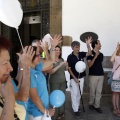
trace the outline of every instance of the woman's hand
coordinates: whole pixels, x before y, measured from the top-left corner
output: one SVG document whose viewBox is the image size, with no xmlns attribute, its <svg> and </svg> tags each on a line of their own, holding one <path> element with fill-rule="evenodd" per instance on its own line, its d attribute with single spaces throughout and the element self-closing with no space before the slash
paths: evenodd
<svg viewBox="0 0 120 120">
<path fill-rule="evenodd" d="M 46 40 L 45 43 L 40 40 L 40 46 L 43 50 L 44 51 L 48 51 L 49 45 L 48 47 L 48 42 Z"/>
<path fill-rule="evenodd" d="M 55 108 L 52 108 L 48 110 L 49 114 L 47 112 L 47 115 L 53 116 L 55 112 Z"/>
<path fill-rule="evenodd" d="M 31 65 L 32 59 L 35 53 L 35 51 L 33 51 L 33 47 L 31 46 L 26 46 L 24 49 L 23 54 L 17 53 L 17 54 L 19 57 L 18 64 L 20 68 L 27 66 L 28 67 Z"/>
<path fill-rule="evenodd" d="M 66 62 L 61 62 L 60 64 L 60 68 L 61 66 L 66 64 Z"/>
<path fill-rule="evenodd" d="M 56 34 L 53 39 L 54 40 L 50 39 L 51 44 L 51 48 L 55 48 L 58 44 L 62 42 L 61 38 L 62 40 L 62 36 L 60 35 L 58 35 Z"/>
</svg>

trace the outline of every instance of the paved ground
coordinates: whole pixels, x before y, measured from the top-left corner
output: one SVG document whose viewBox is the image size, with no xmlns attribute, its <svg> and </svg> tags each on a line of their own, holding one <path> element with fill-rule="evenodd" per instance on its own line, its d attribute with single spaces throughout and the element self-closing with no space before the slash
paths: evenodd
<svg viewBox="0 0 120 120">
<path fill-rule="evenodd" d="M 102 114 L 98 113 L 94 110 L 93 111 L 89 110 L 88 105 L 89 98 L 89 94 L 84 94 L 83 97 L 84 102 L 85 112 L 82 111 L 82 106 L 81 109 L 81 118 L 78 120 L 120 120 L 120 117 L 115 116 L 112 112 L 112 105 L 111 98 L 110 94 L 108 97 L 108 95 L 106 96 L 102 96 L 101 103 L 101 108 L 103 112 Z M 79 119 L 75 118 L 71 107 L 71 100 L 70 93 L 68 90 L 66 93 L 67 98 L 66 96 L 66 105 L 65 118 L 61 120 L 77 120 Z"/>
</svg>

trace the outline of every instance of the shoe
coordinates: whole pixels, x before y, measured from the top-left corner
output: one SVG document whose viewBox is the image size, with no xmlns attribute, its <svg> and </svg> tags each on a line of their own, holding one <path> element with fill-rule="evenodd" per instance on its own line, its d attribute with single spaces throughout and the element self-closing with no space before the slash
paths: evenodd
<svg viewBox="0 0 120 120">
<path fill-rule="evenodd" d="M 93 105 L 89 105 L 89 109 L 92 110 L 94 110 L 94 106 Z"/>
<path fill-rule="evenodd" d="M 102 110 L 99 108 L 95 108 L 94 106 L 94 108 L 98 113 L 102 113 Z"/>
<path fill-rule="evenodd" d="M 61 118 L 65 116 L 65 114 L 63 113 L 59 113 L 59 115 Z"/>
<path fill-rule="evenodd" d="M 80 107 L 78 110 L 79 113 L 81 113 Z"/>
<path fill-rule="evenodd" d="M 80 112 L 74 112 L 76 118 L 80 118 Z"/>
<path fill-rule="evenodd" d="M 60 120 L 62 118 L 59 116 L 58 115 L 57 120 Z"/>
</svg>

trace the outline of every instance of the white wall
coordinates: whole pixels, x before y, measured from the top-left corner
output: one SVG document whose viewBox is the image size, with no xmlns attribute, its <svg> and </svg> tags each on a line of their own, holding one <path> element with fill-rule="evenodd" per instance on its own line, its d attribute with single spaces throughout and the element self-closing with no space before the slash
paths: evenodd
<svg viewBox="0 0 120 120">
<path fill-rule="evenodd" d="M 101 52 L 103 52 L 104 56 L 111 56 L 111 55 L 115 49 L 117 42 L 120 42 L 120 0 L 62 0 L 62 34 L 70 36 L 74 39 L 72 40 L 76 40 L 80 41 L 81 45 L 81 51 L 87 51 L 87 49 L 85 43 L 81 42 L 79 38 L 82 33 L 90 31 L 93 32 L 97 33 L 101 42 L 102 46 Z M 62 50 L 62 57 L 66 60 L 69 53 L 70 55 L 71 51 L 71 47 L 63 47 Z M 69 88 L 70 84 L 69 79 L 70 81 L 69 74 L 66 70 L 66 78 L 68 82 L 68 89 L 66 90 L 70 90 Z"/>
<path fill-rule="evenodd" d="M 115 48 L 118 41 L 120 42 L 120 0 L 62 0 L 63 4 L 62 2 L 62 34 L 71 36 L 73 39 L 74 40 L 80 40 L 79 38 L 82 33 L 90 31 L 93 32 L 97 33 L 102 44 L 102 46 L 101 53 L 102 51 L 105 56 L 111 56 Z M 81 50 L 83 51 L 87 51 L 86 44 L 81 42 Z M 64 52 L 63 57 L 64 58 L 66 59 L 66 52 Z M 69 52 L 71 52 L 71 48 L 66 47 Z M 65 47 L 64 49 L 66 49 Z"/>
</svg>

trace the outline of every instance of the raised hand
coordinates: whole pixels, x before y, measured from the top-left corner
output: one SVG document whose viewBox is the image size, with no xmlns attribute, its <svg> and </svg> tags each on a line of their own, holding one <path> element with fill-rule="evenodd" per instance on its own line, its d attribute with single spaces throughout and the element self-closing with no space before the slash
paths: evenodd
<svg viewBox="0 0 120 120">
<path fill-rule="evenodd" d="M 118 41 L 116 49 L 118 50 L 120 46 L 119 47 L 119 43 Z"/>
<path fill-rule="evenodd" d="M 40 46 L 44 51 L 48 51 L 49 45 L 48 47 L 48 42 L 46 40 L 45 43 L 40 40 Z"/>
<path fill-rule="evenodd" d="M 90 45 L 92 41 L 92 37 L 90 36 L 86 39 L 85 40 L 88 47 Z"/>
<path fill-rule="evenodd" d="M 62 37 L 63 36 L 59 35 L 56 34 L 53 39 L 54 40 L 50 39 L 51 44 L 51 48 L 54 47 L 55 47 L 60 43 L 62 42 Z"/>
<path fill-rule="evenodd" d="M 33 47 L 31 46 L 26 46 L 23 51 L 23 54 L 17 53 L 18 57 L 19 55 L 19 60 L 18 61 L 19 67 L 30 66 L 32 59 L 35 53 L 35 51 L 33 51 Z"/>
</svg>

